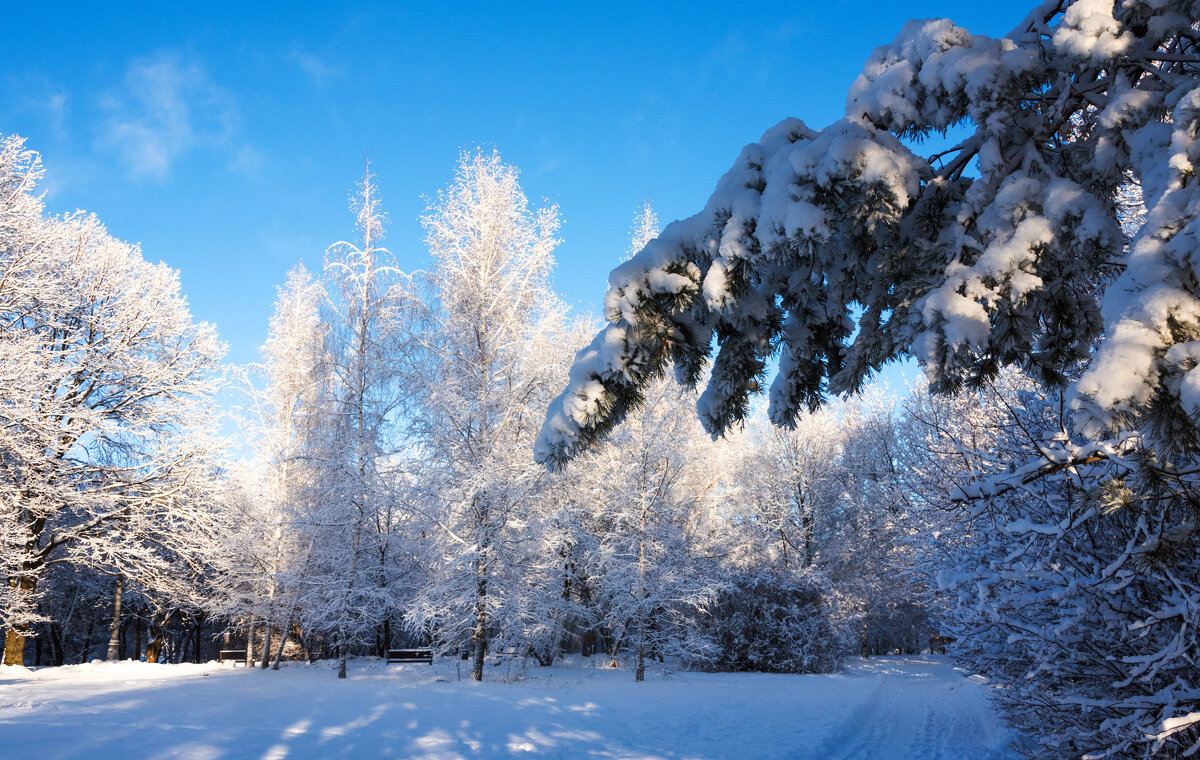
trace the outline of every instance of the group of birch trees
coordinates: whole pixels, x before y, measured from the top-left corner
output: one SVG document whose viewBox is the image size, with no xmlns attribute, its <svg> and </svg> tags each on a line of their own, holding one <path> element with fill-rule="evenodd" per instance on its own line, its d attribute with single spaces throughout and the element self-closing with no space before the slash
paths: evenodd
<svg viewBox="0 0 1200 760">
<path fill-rule="evenodd" d="M 856 488 L 845 462 L 864 433 L 835 430 L 823 440 L 828 461 L 799 463 L 779 475 L 797 482 L 783 487 L 771 476 L 748 484 L 743 467 L 768 448 L 766 431 L 715 444 L 691 418 L 696 399 L 671 381 L 650 390 L 643 416 L 575 467 L 549 473 L 530 455 L 538 425 L 591 321 L 570 315 L 549 287 L 560 220 L 556 208 L 531 209 L 515 170 L 493 153 L 464 153 L 453 182 L 432 200 L 424 217 L 429 269 L 403 273 L 382 243 L 385 225 L 374 178 L 366 175 L 355 198 L 358 240 L 331 246 L 320 278 L 298 267 L 280 290 L 262 365 L 255 368 L 249 431 L 255 457 L 236 471 L 240 536 L 223 560 L 224 617 L 338 656 L 343 675 L 348 653 L 380 653 L 399 642 L 422 644 L 468 661 L 472 678 L 483 678 L 490 652 L 513 651 L 547 664 L 565 650 L 607 655 L 614 664 L 627 656 L 638 681 L 651 658 L 746 667 L 744 630 L 716 635 L 711 617 L 722 614 L 740 587 L 766 589 L 750 576 L 767 571 L 799 590 L 783 607 L 814 621 L 785 646 L 796 650 L 786 666 L 755 659 L 753 667 L 828 669 L 861 638 L 869 601 L 835 592 L 826 569 L 838 563 L 814 545 L 849 527 L 850 512 L 877 508 L 864 499 L 846 506 Z M 648 203 L 638 215 L 631 238 L 631 253 L 658 234 L 657 221 Z M 908 633 L 879 642 L 880 651 L 914 644 L 929 622 L 913 618 Z M 896 577 L 899 556 L 888 555 L 873 568 L 879 577 Z M 789 436 L 802 446 L 807 433 Z M 800 554 L 789 542 L 807 542 Z"/>
<path fill-rule="evenodd" d="M 550 287 L 561 220 L 555 208 L 533 208 L 520 188 L 518 172 L 495 153 L 464 153 L 452 182 L 431 200 L 422 219 L 429 256 L 426 269 L 404 272 L 385 243 L 388 223 L 376 178 L 367 172 L 351 197 L 355 235 L 328 247 L 320 273 L 297 264 L 280 287 L 259 363 L 243 368 L 220 366 L 221 348 L 211 327 L 190 320 L 175 273 L 109 236 L 90 215 L 48 216 L 33 189 L 41 171 L 36 156 L 12 137 L 4 143 L 2 401 L 0 516 L 5 658 L 11 664 L 60 664 L 100 657 L 171 661 L 212 658 L 219 649 L 241 650 L 261 668 L 297 657 L 329 659 L 344 677 L 352 657 L 415 644 L 461 660 L 478 680 L 499 652 L 548 665 L 566 651 L 627 665 L 638 681 L 655 661 L 681 666 L 806 672 L 830 670 L 849 651 L 919 650 L 929 630 L 927 585 L 913 569 L 911 492 L 901 478 L 901 435 L 884 392 L 801 418 L 791 431 L 771 427 L 760 410 L 747 429 L 714 442 L 695 420 L 696 395 L 665 378 L 644 390 L 641 406 L 610 439 L 566 468 L 552 472 L 533 461 L 534 440 L 547 407 L 594 322 L 570 313 Z M 641 250 L 660 230 L 648 203 L 635 218 L 628 252 Z M 222 427 L 215 399 L 220 389 L 234 420 Z"/>
</svg>

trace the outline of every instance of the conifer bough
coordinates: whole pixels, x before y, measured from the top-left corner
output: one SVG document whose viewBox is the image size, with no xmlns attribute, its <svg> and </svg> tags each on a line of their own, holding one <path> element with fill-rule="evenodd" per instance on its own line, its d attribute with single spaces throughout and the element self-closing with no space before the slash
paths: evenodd
<svg viewBox="0 0 1200 760">
<path fill-rule="evenodd" d="M 672 363 L 681 383 L 695 385 L 715 347 L 710 380 L 698 403 L 699 417 L 714 437 L 742 421 L 774 355 L 780 366 L 769 391 L 771 421 L 784 426 L 834 393 L 856 392 L 882 364 L 905 355 L 916 357 L 939 393 L 976 386 L 1012 364 L 1052 387 L 1061 387 L 1087 362 L 1070 395 L 1077 423 L 1092 436 L 1136 426 L 1165 451 L 1197 444 L 1195 418 L 1200 412 L 1200 286 L 1194 266 L 1200 208 L 1194 165 L 1200 160 L 1199 2 L 1082 0 L 1042 3 L 1004 39 L 974 35 L 946 20 L 911 20 L 892 44 L 876 49 L 848 94 L 845 118 L 817 132 L 795 119 L 784 120 L 743 150 L 699 214 L 673 224 L 610 275 L 604 315 L 609 323 L 575 361 L 566 389 L 550 408 L 534 452 L 537 460 L 555 468 L 602 438 L 641 402 L 642 389 Z M 950 150 L 928 158 L 914 153 L 915 138 L 957 127 L 966 137 Z M 1121 228 L 1144 201 L 1145 221 L 1129 236 Z"/>
</svg>

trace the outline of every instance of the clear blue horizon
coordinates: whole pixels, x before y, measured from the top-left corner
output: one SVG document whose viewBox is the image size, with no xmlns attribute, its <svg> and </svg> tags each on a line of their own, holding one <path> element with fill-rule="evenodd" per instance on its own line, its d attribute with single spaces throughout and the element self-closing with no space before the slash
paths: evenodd
<svg viewBox="0 0 1200 760">
<path fill-rule="evenodd" d="M 608 273 L 623 255 L 637 206 L 651 198 L 662 223 L 696 213 L 742 146 L 788 115 L 820 128 L 842 116 L 845 93 L 873 48 L 891 41 L 908 18 L 948 17 L 975 33 L 1000 36 L 1017 24 L 1028 8 L 1014 4 L 835 2 L 767 3 L 747 14 L 718 3 L 583 6 L 482 4 L 329 6 L 301 3 L 262 9 L 219 3 L 190 8 L 161 4 L 18 6 L 5 10 L 10 24 L 0 56 L 0 134 L 19 134 L 44 157 L 46 203 L 56 214 L 82 208 L 96 213 L 117 237 L 141 244 L 145 257 L 177 268 L 195 318 L 216 323 L 234 363 L 253 362 L 265 335 L 277 285 L 298 260 L 317 270 L 326 247 L 353 234 L 347 199 L 369 158 L 392 223 L 387 243 L 405 269 L 421 269 L 427 260 L 419 220 L 427 199 L 451 181 L 460 150 L 495 148 L 522 171 L 522 184 L 533 205 L 558 204 L 563 220 L 555 285 L 567 304 L 597 313 Z"/>
</svg>

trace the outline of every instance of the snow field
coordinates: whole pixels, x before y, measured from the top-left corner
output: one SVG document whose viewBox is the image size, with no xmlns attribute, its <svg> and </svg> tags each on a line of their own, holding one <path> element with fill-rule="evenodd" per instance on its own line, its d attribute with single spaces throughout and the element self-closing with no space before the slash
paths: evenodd
<svg viewBox="0 0 1200 760">
<path fill-rule="evenodd" d="M 278 672 L 205 665 L 92 664 L 48 669 L 0 668 L 0 740 L 8 757 L 163 759 L 380 757 L 449 760 L 455 758 L 805 758 L 839 760 L 1007 760 L 1009 735 L 987 703 L 984 684 L 962 675 L 943 657 L 855 659 L 843 673 L 817 676 L 757 674 L 649 673 L 644 684 L 634 684 L 630 671 L 598 669 L 575 662 L 547 669 L 510 663 L 487 667 L 484 683 L 457 680 L 453 661 L 431 666 L 352 661 L 350 678 L 339 683 L 331 667 L 292 665 Z"/>
</svg>

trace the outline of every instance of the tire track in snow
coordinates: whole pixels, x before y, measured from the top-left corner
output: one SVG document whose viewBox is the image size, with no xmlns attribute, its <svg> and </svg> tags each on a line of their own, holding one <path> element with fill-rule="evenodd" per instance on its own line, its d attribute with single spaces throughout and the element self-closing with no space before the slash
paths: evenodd
<svg viewBox="0 0 1200 760">
<path fill-rule="evenodd" d="M 950 662 L 928 658 L 879 658 L 852 664 L 849 669 L 852 676 L 874 676 L 876 683 L 869 689 L 862 689 L 862 702 L 831 730 L 825 743 L 808 757 L 835 760 L 959 760 L 967 756 L 975 760 L 1007 760 L 1014 757 L 1007 746 L 1008 735 L 989 705 L 982 685 L 970 681 L 954 670 Z"/>
</svg>

